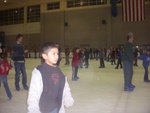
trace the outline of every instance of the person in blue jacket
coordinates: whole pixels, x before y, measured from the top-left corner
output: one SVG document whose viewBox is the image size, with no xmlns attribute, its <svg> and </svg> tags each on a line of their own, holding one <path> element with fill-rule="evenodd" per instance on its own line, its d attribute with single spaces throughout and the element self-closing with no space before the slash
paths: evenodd
<svg viewBox="0 0 150 113">
<path fill-rule="evenodd" d="M 143 66 L 145 70 L 144 78 L 144 82 L 150 82 L 150 80 L 148 78 L 148 67 L 150 64 L 150 49 L 149 49 L 145 52 L 147 53 L 137 57 L 137 59 L 143 60 Z"/>
</svg>

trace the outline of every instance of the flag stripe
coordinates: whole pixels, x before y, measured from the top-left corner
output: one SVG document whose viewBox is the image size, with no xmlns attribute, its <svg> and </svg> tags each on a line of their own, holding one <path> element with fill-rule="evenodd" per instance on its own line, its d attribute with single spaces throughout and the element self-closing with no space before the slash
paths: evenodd
<svg viewBox="0 0 150 113">
<path fill-rule="evenodd" d="M 136 8 L 136 12 L 135 15 L 136 13 L 135 17 L 137 18 L 134 19 L 138 21 L 139 17 L 139 6 L 140 4 L 138 2 L 140 0 L 137 0 L 137 2 L 135 0 L 135 4 L 134 2 Z"/>
<path fill-rule="evenodd" d="M 144 0 L 122 0 L 122 21 L 126 22 L 133 21 L 141 21 L 145 19 L 145 6 L 144 2 L 145 4 Z"/>
<path fill-rule="evenodd" d="M 133 17 L 132 20 L 135 21 L 134 14 L 135 16 L 135 7 L 133 4 L 133 9 L 132 7 L 133 12 L 132 17 Z M 132 1 L 132 5 L 133 3 L 134 5 L 134 0 Z"/>
</svg>

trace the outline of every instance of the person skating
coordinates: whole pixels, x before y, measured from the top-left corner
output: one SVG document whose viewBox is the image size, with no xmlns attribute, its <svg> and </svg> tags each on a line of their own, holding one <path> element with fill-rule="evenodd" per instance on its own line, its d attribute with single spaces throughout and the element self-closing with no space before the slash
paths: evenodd
<svg viewBox="0 0 150 113">
<path fill-rule="evenodd" d="M 10 100 L 11 100 L 12 96 L 11 92 L 9 88 L 8 82 L 7 81 L 8 71 L 12 69 L 12 66 L 8 63 L 6 55 L 2 53 L 0 57 L 1 57 L 0 71 L 0 81 L 2 81 L 7 95 Z"/>
<path fill-rule="evenodd" d="M 147 53 L 140 56 L 139 56 L 136 58 L 143 61 L 143 64 L 142 64 L 145 70 L 144 77 L 144 82 L 150 82 L 150 80 L 148 78 L 148 67 L 150 64 L 150 49 L 149 49 L 145 52 Z"/>
<path fill-rule="evenodd" d="M 79 54 L 79 48 L 75 48 L 75 50 L 73 54 L 72 63 L 72 81 L 76 81 L 80 78 L 77 76 L 78 72 L 78 67 L 80 60 L 78 52 Z"/>
<path fill-rule="evenodd" d="M 128 33 L 127 38 L 127 42 L 124 46 L 124 51 L 122 59 L 123 61 L 123 65 L 124 79 L 124 91 L 133 91 L 135 87 L 132 83 L 133 71 L 133 58 L 134 60 L 133 55 L 133 48 L 132 50 L 133 46 L 132 44 L 134 40 L 133 35 L 133 33 L 129 32 L 131 33 Z"/>
<path fill-rule="evenodd" d="M 27 82 L 27 78 L 25 66 L 25 53 L 28 53 L 28 50 L 24 50 L 23 47 L 23 45 L 21 44 L 23 40 L 23 35 L 19 34 L 16 36 L 16 42 L 13 47 L 13 49 L 12 60 L 14 61 L 15 71 L 15 86 L 17 91 L 20 91 L 20 85 L 19 87 L 20 77 L 20 72 L 22 75 L 22 84 L 24 89 L 27 90 L 28 90 Z"/>
</svg>

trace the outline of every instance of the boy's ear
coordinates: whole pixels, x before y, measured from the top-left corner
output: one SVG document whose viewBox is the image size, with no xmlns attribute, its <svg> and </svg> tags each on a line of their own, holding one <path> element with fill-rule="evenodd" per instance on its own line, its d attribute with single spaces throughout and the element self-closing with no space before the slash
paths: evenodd
<svg viewBox="0 0 150 113">
<path fill-rule="evenodd" d="M 47 55 L 46 54 L 42 54 L 43 59 L 47 59 Z"/>
</svg>

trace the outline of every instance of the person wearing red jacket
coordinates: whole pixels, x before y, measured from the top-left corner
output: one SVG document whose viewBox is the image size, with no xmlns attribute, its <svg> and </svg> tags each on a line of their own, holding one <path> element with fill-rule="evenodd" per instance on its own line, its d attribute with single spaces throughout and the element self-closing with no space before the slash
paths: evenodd
<svg viewBox="0 0 150 113">
<path fill-rule="evenodd" d="M 79 48 L 76 48 L 73 54 L 72 63 L 72 81 L 76 81 L 80 78 L 77 76 L 78 71 L 78 67 L 80 59 L 80 58 L 78 54 L 79 52 Z"/>
<path fill-rule="evenodd" d="M 2 54 L 1 57 L 0 71 L 0 81 L 2 81 L 7 95 L 10 100 L 11 100 L 12 96 L 11 92 L 8 85 L 7 81 L 8 69 L 9 71 L 12 67 L 7 61 L 6 57 L 4 57 L 6 56 Z"/>
</svg>

